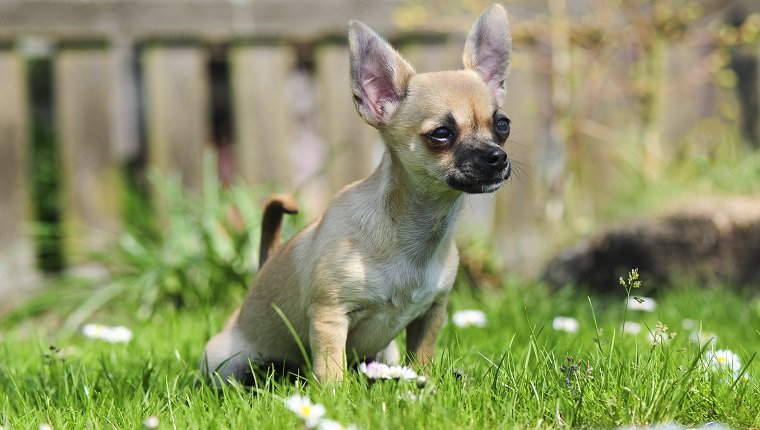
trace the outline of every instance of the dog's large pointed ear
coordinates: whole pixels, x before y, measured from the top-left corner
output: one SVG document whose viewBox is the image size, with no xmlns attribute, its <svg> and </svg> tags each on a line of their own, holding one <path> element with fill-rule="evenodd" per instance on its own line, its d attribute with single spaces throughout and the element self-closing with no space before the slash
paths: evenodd
<svg viewBox="0 0 760 430">
<path fill-rule="evenodd" d="M 511 34 L 506 11 L 501 5 L 495 4 L 485 10 L 473 25 L 468 35 L 463 56 L 463 61 L 465 68 L 476 72 L 480 77 L 491 89 L 500 105 L 503 101 L 506 93 L 505 79 L 509 71 L 511 52 Z"/>
<path fill-rule="evenodd" d="M 354 100 L 357 110 L 364 120 L 375 127 L 384 125 L 393 115 L 400 102 L 405 97 L 409 79 L 414 75 L 415 71 L 390 45 L 367 26 L 357 21 L 350 21 L 349 26 L 348 37 L 350 50 L 351 84 Z"/>
</svg>

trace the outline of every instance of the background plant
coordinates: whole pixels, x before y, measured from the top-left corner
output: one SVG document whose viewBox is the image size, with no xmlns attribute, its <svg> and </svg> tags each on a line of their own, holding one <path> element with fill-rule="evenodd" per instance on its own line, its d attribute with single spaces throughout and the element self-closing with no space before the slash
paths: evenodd
<svg viewBox="0 0 760 430">
<path fill-rule="evenodd" d="M 160 308 L 194 308 L 208 304 L 223 304 L 240 298 L 251 284 L 257 268 L 261 208 L 260 203 L 265 194 L 262 189 L 250 188 L 238 183 L 226 186 L 221 183 L 214 167 L 216 160 L 207 154 L 202 192 L 197 195 L 183 186 L 179 177 L 152 172 L 150 179 L 151 204 L 138 196 L 132 196 L 130 213 L 138 214 L 108 249 L 91 255 L 91 260 L 105 268 L 105 275 L 94 279 L 74 276 L 55 278 L 55 288 L 47 288 L 3 319 L 7 325 L 25 317 L 52 309 L 65 317 L 62 327 L 64 333 L 70 333 L 101 308 L 119 306 L 135 307 L 137 318 L 148 319 Z"/>
</svg>

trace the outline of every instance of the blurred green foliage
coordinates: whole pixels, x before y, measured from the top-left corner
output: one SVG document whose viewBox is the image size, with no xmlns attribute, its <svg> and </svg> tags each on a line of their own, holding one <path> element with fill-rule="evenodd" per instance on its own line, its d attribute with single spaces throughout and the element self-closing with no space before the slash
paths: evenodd
<svg viewBox="0 0 760 430">
<path fill-rule="evenodd" d="M 236 184 L 224 187 L 218 179 L 214 157 L 208 155 L 205 160 L 202 194 L 195 194 L 183 186 L 179 177 L 153 172 L 150 176 L 152 206 L 139 196 L 131 195 L 128 201 L 127 213 L 137 214 L 111 248 L 91 255 L 92 260 L 103 265 L 107 273 L 104 279 L 82 279 L 70 276 L 56 279 L 54 289 L 46 289 L 2 319 L 7 326 L 29 316 L 55 308 L 57 314 L 67 316 L 62 325 L 64 334 L 73 332 L 94 313 L 106 307 L 135 307 L 138 319 L 149 319 L 158 309 L 192 307 L 214 303 L 222 305 L 241 298 L 253 280 L 257 266 L 261 208 L 259 202 L 264 195 L 263 190 Z"/>
<path fill-rule="evenodd" d="M 224 188 L 218 179 L 211 157 L 207 157 L 202 195 L 197 195 L 183 187 L 180 178 L 152 172 L 151 179 L 154 195 L 155 215 L 129 227 L 119 238 L 113 251 L 100 254 L 97 258 L 108 268 L 111 279 L 105 290 L 111 289 L 139 303 L 138 316 L 144 318 L 150 316 L 157 306 L 168 304 L 175 306 L 194 306 L 204 302 L 220 302 L 232 293 L 245 291 L 252 280 L 257 256 L 260 219 L 260 209 L 256 201 L 256 192 L 237 185 Z"/>
<path fill-rule="evenodd" d="M 620 153 L 622 167 L 614 198 L 605 202 L 602 207 L 605 219 L 614 220 L 631 216 L 639 213 L 651 211 L 689 199 L 738 195 L 748 195 L 760 193 L 760 153 L 754 152 L 743 146 L 739 137 L 732 132 L 718 136 L 708 145 L 697 151 L 695 145 L 681 148 L 673 159 L 665 164 L 659 179 L 655 181 L 649 181 L 642 170 L 643 154 L 633 146 L 626 146 L 627 150 Z"/>
</svg>

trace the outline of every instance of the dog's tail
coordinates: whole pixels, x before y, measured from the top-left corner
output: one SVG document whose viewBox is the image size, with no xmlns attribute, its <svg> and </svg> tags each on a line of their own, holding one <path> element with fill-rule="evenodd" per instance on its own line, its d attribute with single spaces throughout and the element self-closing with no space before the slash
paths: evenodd
<svg viewBox="0 0 760 430">
<path fill-rule="evenodd" d="M 261 268 L 271 254 L 280 243 L 281 230 L 283 214 L 297 214 L 300 208 L 292 197 L 284 195 L 272 195 L 267 200 L 263 214 L 259 260 L 259 266 Z"/>
</svg>

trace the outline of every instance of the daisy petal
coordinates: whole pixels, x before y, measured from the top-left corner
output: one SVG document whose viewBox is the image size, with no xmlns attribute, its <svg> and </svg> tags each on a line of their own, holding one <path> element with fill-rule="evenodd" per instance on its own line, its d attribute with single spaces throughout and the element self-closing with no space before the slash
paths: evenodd
<svg viewBox="0 0 760 430">
<path fill-rule="evenodd" d="M 575 319 L 570 317 L 558 316 L 553 319 L 552 324 L 552 328 L 557 331 L 561 331 L 571 333 L 576 333 L 579 329 L 579 322 Z"/>
<path fill-rule="evenodd" d="M 452 317 L 452 321 L 454 325 L 460 328 L 475 327 L 485 327 L 487 320 L 485 313 L 479 310 L 462 310 L 454 313 Z"/>
</svg>

